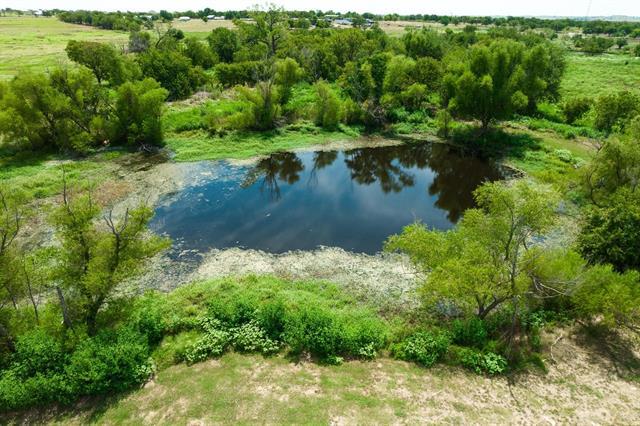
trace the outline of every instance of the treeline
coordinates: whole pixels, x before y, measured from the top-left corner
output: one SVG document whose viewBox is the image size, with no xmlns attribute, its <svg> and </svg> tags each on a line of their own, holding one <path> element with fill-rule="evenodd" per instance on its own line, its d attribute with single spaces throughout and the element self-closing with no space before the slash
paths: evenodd
<svg viewBox="0 0 640 426">
<path fill-rule="evenodd" d="M 56 14 L 57 18 L 63 22 L 91 26 L 107 30 L 131 31 L 138 30 L 145 24 L 147 20 L 139 16 L 139 14 L 128 12 L 107 12 L 79 10 L 77 11 L 61 11 Z"/>
<path fill-rule="evenodd" d="M 470 26 L 462 32 L 441 34 L 425 29 L 408 31 L 400 38 L 392 38 L 376 27 L 369 29 L 291 29 L 288 15 L 281 9 L 251 12 L 252 22 L 237 21 L 238 29 L 215 28 L 204 41 L 188 36 L 164 23 L 153 32 L 131 31 L 127 53 L 106 44 L 72 41 L 67 46 L 68 58 L 90 70 L 93 78 L 84 70 L 54 72 L 70 76 L 67 80 L 48 76 L 20 76 L 2 87 L 0 99 L 8 118 L 0 121 L 0 132 L 10 141 L 27 144 L 33 148 L 52 147 L 67 150 L 84 150 L 104 144 L 155 145 L 161 142 L 160 104 L 163 99 L 174 100 L 187 98 L 196 91 L 217 85 L 227 88 L 237 86 L 236 96 L 242 105 L 241 111 L 223 112 L 208 118 L 211 134 L 246 129 L 267 130 L 298 119 L 302 114 L 300 107 L 290 103 L 293 86 L 301 82 L 316 84 L 313 121 L 326 128 L 336 128 L 340 123 L 362 126 L 368 131 L 382 131 L 392 123 L 409 119 L 418 122 L 438 119 L 448 135 L 451 116 L 481 121 L 483 132 L 496 120 L 506 119 L 517 113 L 534 113 L 538 101 L 557 98 L 559 85 L 564 69 L 563 51 L 541 35 L 497 29 L 481 34 Z M 136 105 L 150 113 L 120 114 L 111 92 L 142 99 Z M 96 94 L 90 99 L 74 99 L 78 90 L 69 84 L 81 84 L 83 92 Z M 28 89 L 39 85 L 50 88 L 53 97 L 44 92 Z M 27 110 L 20 100 L 29 96 L 35 100 Z M 132 121 L 120 123 L 111 117 L 120 117 Z M 142 102 L 143 91 L 150 91 Z"/>
<path fill-rule="evenodd" d="M 636 37 L 640 36 L 640 22 L 596 20 L 569 18 L 548 19 L 531 17 L 518 17 L 514 16 L 504 17 L 453 16 L 431 15 L 404 15 L 392 14 L 380 17 L 376 15 L 376 19 L 393 20 L 422 21 L 439 23 L 446 26 L 462 24 L 492 26 L 504 26 L 517 27 L 521 29 L 536 29 L 547 28 L 556 31 L 561 31 L 573 28 L 581 29 L 586 34 L 605 34 L 613 36 L 631 36 Z"/>
<path fill-rule="evenodd" d="M 640 37 L 640 22 L 597 20 L 570 18 L 547 19 L 543 18 L 510 16 L 506 17 L 427 15 L 417 14 L 405 15 L 393 14 L 381 15 L 366 13 L 323 11 L 312 11 L 287 11 L 287 15 L 295 20 L 303 20 L 314 26 L 321 25 L 328 19 L 350 19 L 356 25 L 362 24 L 368 19 L 374 21 L 414 21 L 438 23 L 445 26 L 462 24 L 503 27 L 514 27 L 522 30 L 531 29 L 549 29 L 557 32 L 573 28 L 581 29 L 584 34 L 599 35 Z M 141 16 L 150 16 L 152 20 L 160 20 L 169 21 L 185 16 L 190 18 L 207 20 L 208 16 L 221 16 L 229 20 L 250 18 L 253 10 L 236 10 L 218 11 L 208 8 L 196 11 L 191 10 L 175 12 L 163 10 L 158 13 L 126 13 L 120 12 L 110 13 L 95 11 L 63 11 L 57 10 L 47 11 L 48 15 L 55 14 L 65 22 L 96 26 L 105 29 L 128 30 L 140 25 L 147 19 Z"/>
</svg>

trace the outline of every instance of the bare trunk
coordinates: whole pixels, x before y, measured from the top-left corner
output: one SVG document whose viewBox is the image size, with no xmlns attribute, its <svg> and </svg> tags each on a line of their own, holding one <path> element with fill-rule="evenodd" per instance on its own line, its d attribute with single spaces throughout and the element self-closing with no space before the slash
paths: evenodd
<svg viewBox="0 0 640 426">
<path fill-rule="evenodd" d="M 63 322 L 66 328 L 70 329 L 73 326 L 69 317 L 68 307 L 61 289 L 58 285 L 56 289 L 56 290 L 60 304 L 63 318 Z"/>
<path fill-rule="evenodd" d="M 23 263 L 24 273 L 25 277 L 28 291 L 28 295 L 33 306 L 35 319 L 37 324 L 39 324 L 39 316 L 38 309 L 33 292 L 30 277 L 25 265 Z"/>
<path fill-rule="evenodd" d="M 5 341 L 10 351 L 13 352 L 15 351 L 15 346 L 12 338 L 8 331 L 4 326 L 4 325 L 0 324 L 0 337 L 4 338 Z"/>
</svg>

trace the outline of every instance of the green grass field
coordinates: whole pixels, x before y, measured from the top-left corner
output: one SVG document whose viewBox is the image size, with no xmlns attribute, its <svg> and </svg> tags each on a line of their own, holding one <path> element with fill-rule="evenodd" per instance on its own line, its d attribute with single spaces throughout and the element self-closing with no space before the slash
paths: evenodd
<svg viewBox="0 0 640 426">
<path fill-rule="evenodd" d="M 561 93 L 563 97 L 587 96 L 593 97 L 614 91 L 625 90 L 631 90 L 640 91 L 640 58 L 633 58 L 627 54 L 609 54 L 594 56 L 589 56 L 578 53 L 570 53 L 567 57 L 567 69 L 561 87 Z"/>
<path fill-rule="evenodd" d="M 40 73 L 50 67 L 60 64 L 68 63 L 64 50 L 69 40 L 88 40 L 113 43 L 117 45 L 124 45 L 128 39 L 128 34 L 124 32 L 102 30 L 91 27 L 64 23 L 53 17 L 23 17 L 9 16 L 0 18 L 0 79 L 9 79 L 20 70 L 27 70 Z"/>
</svg>

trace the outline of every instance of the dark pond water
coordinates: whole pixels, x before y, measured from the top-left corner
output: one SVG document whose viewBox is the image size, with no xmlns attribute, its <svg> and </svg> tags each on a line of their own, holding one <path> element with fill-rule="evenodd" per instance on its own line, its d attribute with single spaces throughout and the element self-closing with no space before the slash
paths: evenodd
<svg viewBox="0 0 640 426">
<path fill-rule="evenodd" d="M 401 146 L 334 151 L 299 153 L 277 153 L 251 166 L 233 166 L 225 162 L 202 162 L 194 166 L 189 185 L 179 193 L 167 199 L 157 208 L 152 227 L 155 231 L 169 235 L 185 249 L 204 251 L 211 248 L 244 247 L 276 253 L 299 249 L 306 250 L 324 246 L 335 246 L 356 252 L 373 253 L 380 251 L 386 238 L 417 220 L 439 229 L 449 229 L 458 221 L 464 210 L 474 205 L 472 193 L 483 181 L 501 179 L 500 171 L 491 163 L 472 156 L 466 156 L 448 146 L 439 144 L 424 144 L 416 146 Z"/>
</svg>

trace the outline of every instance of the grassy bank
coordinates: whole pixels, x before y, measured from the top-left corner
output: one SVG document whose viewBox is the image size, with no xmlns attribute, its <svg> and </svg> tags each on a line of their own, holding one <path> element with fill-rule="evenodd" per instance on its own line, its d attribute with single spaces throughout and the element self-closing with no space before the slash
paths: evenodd
<svg viewBox="0 0 640 426">
<path fill-rule="evenodd" d="M 27 151 L 16 154 L 0 155 L 0 182 L 5 186 L 21 193 L 27 200 L 40 199 L 60 194 L 62 190 L 62 178 L 64 173 L 70 185 L 82 184 L 86 186 L 97 185 L 112 177 L 111 173 L 115 168 L 114 161 L 126 154 L 117 151 L 95 154 L 85 158 L 70 158 L 58 155 L 39 154 Z"/>
<path fill-rule="evenodd" d="M 175 155 L 175 161 L 189 161 L 227 159 L 245 159 L 281 151 L 293 150 L 313 146 L 321 146 L 329 143 L 354 141 L 359 135 L 355 132 L 332 132 L 315 129 L 311 131 L 300 131 L 288 129 L 278 131 L 266 132 L 235 133 L 224 137 L 212 137 L 204 132 L 196 132 L 186 135 L 182 134 L 169 136 L 166 141 L 166 145 Z"/>
</svg>

